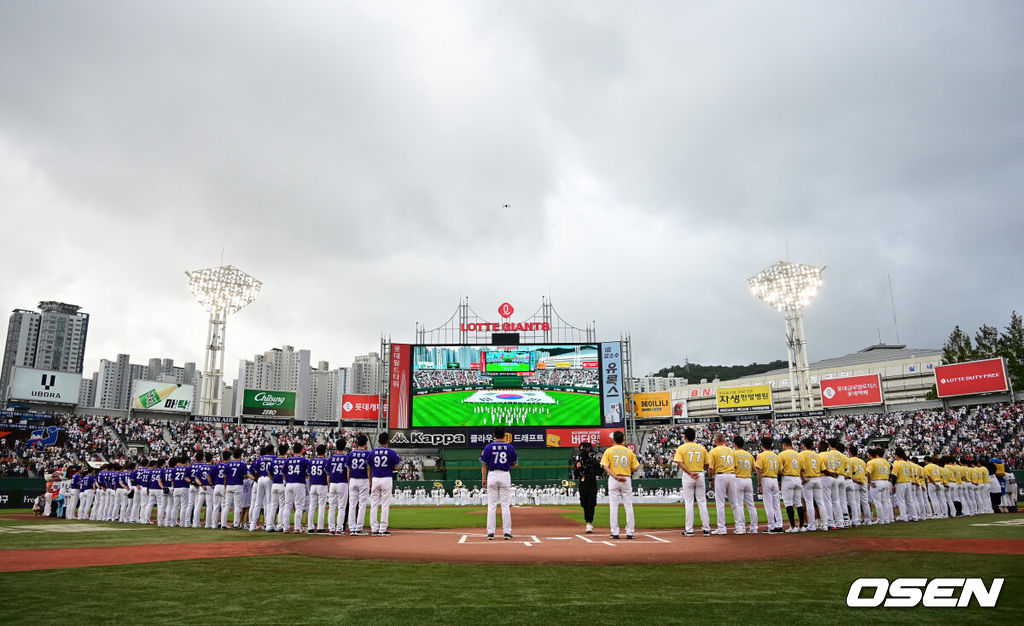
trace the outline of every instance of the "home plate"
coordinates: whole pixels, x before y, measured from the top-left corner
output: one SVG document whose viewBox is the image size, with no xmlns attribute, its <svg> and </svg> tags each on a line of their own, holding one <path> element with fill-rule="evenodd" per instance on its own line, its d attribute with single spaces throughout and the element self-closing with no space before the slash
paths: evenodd
<svg viewBox="0 0 1024 626">
<path fill-rule="evenodd" d="M 497 535 L 494 540 L 488 540 L 486 535 L 470 534 L 464 534 L 457 543 L 462 544 L 488 544 L 492 543 L 501 544 L 521 544 L 529 547 L 536 543 L 541 543 L 541 540 L 535 535 L 526 535 L 519 537 L 514 537 L 511 541 L 505 540 Z"/>
</svg>

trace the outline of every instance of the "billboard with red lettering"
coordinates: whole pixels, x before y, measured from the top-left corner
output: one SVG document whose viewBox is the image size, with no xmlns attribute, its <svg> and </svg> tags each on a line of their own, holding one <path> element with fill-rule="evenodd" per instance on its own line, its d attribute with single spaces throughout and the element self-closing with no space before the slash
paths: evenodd
<svg viewBox="0 0 1024 626">
<path fill-rule="evenodd" d="M 377 421 L 380 407 L 380 397 L 376 395 L 348 394 L 344 394 L 342 398 L 342 403 L 341 420 Z"/>
<path fill-rule="evenodd" d="M 388 426 L 392 429 L 398 428 L 403 429 L 409 427 L 411 376 L 411 344 L 392 344 L 389 357 L 388 369 L 389 373 L 388 412 Z"/>
<path fill-rule="evenodd" d="M 1007 391 L 1008 387 L 1005 363 L 1002 358 L 991 359 L 939 366 L 934 367 L 938 397 L 942 398 L 954 396 L 971 395 Z"/>
<path fill-rule="evenodd" d="M 612 428 L 569 428 L 565 429 L 547 429 L 547 447 L 578 447 L 582 441 L 589 441 L 596 447 L 609 447 L 614 445 L 613 433 L 622 429 Z"/>
<path fill-rule="evenodd" d="M 824 379 L 820 381 L 822 406 L 828 408 L 876 405 L 884 403 L 879 373 L 873 375 L 855 376 L 836 379 Z"/>
</svg>

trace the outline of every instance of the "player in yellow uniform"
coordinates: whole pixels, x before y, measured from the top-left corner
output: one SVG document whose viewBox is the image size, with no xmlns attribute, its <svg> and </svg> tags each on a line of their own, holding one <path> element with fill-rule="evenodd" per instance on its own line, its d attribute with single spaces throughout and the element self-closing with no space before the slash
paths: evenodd
<svg viewBox="0 0 1024 626">
<path fill-rule="evenodd" d="M 602 457 L 601 464 L 608 476 L 609 507 L 611 539 L 619 539 L 619 531 L 618 508 L 621 501 L 625 509 L 626 515 L 626 539 L 634 539 L 635 523 L 631 479 L 632 475 L 639 467 L 639 463 L 634 453 L 623 445 L 625 437 L 623 431 L 614 431 L 613 436 L 614 445 L 606 449 Z"/>
<path fill-rule="evenodd" d="M 954 509 L 957 516 L 968 515 L 968 510 L 963 498 L 962 469 L 959 464 L 959 459 L 950 457 L 947 462 L 946 466 L 950 472 L 950 479 L 952 487 L 952 495 L 954 503 Z"/>
<path fill-rule="evenodd" d="M 762 451 L 755 459 L 754 467 L 757 475 L 758 489 L 762 496 L 767 522 L 767 533 L 783 533 L 783 521 L 780 506 L 779 461 L 778 455 L 772 451 L 773 440 L 769 437 L 762 437 L 761 442 Z"/>
<path fill-rule="evenodd" d="M 849 460 L 851 471 L 852 488 L 849 493 L 853 525 L 858 527 L 862 524 L 871 522 L 871 511 L 868 490 L 867 478 L 865 473 L 866 465 L 865 461 L 858 456 L 858 449 L 852 445 L 849 450 Z"/>
<path fill-rule="evenodd" d="M 706 499 L 706 493 L 705 470 L 708 464 L 708 452 L 704 446 L 695 442 L 695 432 L 693 428 L 686 428 L 683 433 L 685 442 L 676 449 L 673 461 L 682 471 L 682 487 L 685 510 L 685 529 L 682 533 L 683 536 L 693 536 L 693 523 L 694 519 L 693 504 L 696 499 L 700 513 L 703 536 L 710 536 L 710 527 Z"/>
<path fill-rule="evenodd" d="M 944 489 L 942 481 L 942 468 L 938 465 L 933 457 L 929 456 L 924 458 L 925 464 L 923 468 L 925 478 L 927 482 L 927 492 L 931 508 L 931 519 L 937 519 L 945 517 L 946 507 L 946 501 L 943 491 Z"/>
<path fill-rule="evenodd" d="M 779 470 L 782 475 L 780 488 L 782 501 L 785 506 L 790 525 L 786 532 L 792 533 L 806 530 L 805 511 L 802 498 L 802 486 L 799 454 L 793 449 L 791 439 L 787 436 L 780 440 L 782 450 L 778 455 Z M 798 515 L 799 525 L 794 515 L 794 507 Z"/>
<path fill-rule="evenodd" d="M 840 469 L 838 476 L 839 488 L 840 513 L 835 514 L 841 528 L 852 527 L 852 514 L 850 511 L 849 494 L 852 489 L 852 467 L 849 459 L 845 453 L 846 449 L 844 445 L 836 439 L 830 439 L 830 444 L 838 453 L 841 462 Z"/>
<path fill-rule="evenodd" d="M 733 503 L 734 521 L 734 534 L 743 534 L 747 532 L 755 535 L 758 531 L 758 517 L 757 510 L 754 504 L 752 477 L 754 457 L 744 449 L 744 441 L 738 434 L 733 440 L 735 451 L 735 467 L 734 490 L 735 499 Z M 744 507 L 746 508 L 748 520 L 744 520 Z"/>
<path fill-rule="evenodd" d="M 892 476 L 890 480 L 895 482 L 895 489 L 893 499 L 893 505 L 899 509 L 899 515 L 896 519 L 897 522 L 909 522 L 911 506 L 908 500 L 911 488 L 911 482 L 912 470 L 910 465 L 907 461 L 905 451 L 901 448 L 896 448 L 895 453 L 896 459 L 892 465 Z"/>
<path fill-rule="evenodd" d="M 799 453 L 803 495 L 806 509 L 808 531 L 821 530 L 826 532 L 829 528 L 829 521 L 831 517 L 831 502 L 825 498 L 822 480 L 820 457 L 814 449 L 814 444 L 812 439 L 808 437 L 801 441 L 803 450 Z"/>
<path fill-rule="evenodd" d="M 717 527 L 713 534 L 718 535 L 727 535 L 726 525 L 725 506 L 726 498 L 735 507 L 734 479 L 735 475 L 735 457 L 733 449 L 725 445 L 725 438 L 721 432 L 716 432 L 714 438 L 715 447 L 709 451 L 709 474 L 714 485 L 717 519 Z"/>
<path fill-rule="evenodd" d="M 878 448 L 868 449 L 869 459 L 865 467 L 865 471 L 869 486 L 869 498 L 875 509 L 875 521 L 868 520 L 868 523 L 883 524 L 893 523 L 893 512 L 891 500 L 890 469 L 889 463 L 882 456 L 882 451 Z"/>
</svg>

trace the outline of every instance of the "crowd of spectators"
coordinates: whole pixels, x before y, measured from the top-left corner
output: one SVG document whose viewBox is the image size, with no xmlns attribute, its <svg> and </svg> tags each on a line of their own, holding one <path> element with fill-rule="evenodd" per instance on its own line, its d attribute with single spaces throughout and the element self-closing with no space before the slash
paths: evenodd
<svg viewBox="0 0 1024 626">
<path fill-rule="evenodd" d="M 690 425 L 696 432 L 696 441 L 710 448 L 714 433 L 722 432 L 728 441 L 738 435 L 751 442 L 750 449 L 754 454 L 761 449 L 757 442 L 761 437 L 768 436 L 777 441 L 787 435 L 795 442 L 808 436 L 816 440 L 834 437 L 848 446 L 855 445 L 863 449 L 870 443 L 882 442 L 889 451 L 902 446 L 912 457 L 936 454 L 981 458 L 1002 457 L 1009 469 L 1024 468 L 1024 403 L 1009 404 L 958 408 L 947 411 L 931 410 L 832 416 L 791 420 L 768 420 L 737 423 Z M 642 466 L 639 476 L 645 478 L 666 478 L 678 475 L 678 469 L 672 462 L 676 448 L 684 442 L 683 431 L 687 425 L 654 427 L 648 434 L 641 451 L 640 459 Z"/>
<path fill-rule="evenodd" d="M 573 387 L 589 389 L 597 389 L 599 370 L 591 368 L 586 369 L 537 369 L 535 376 L 524 379 L 524 385 L 528 387 Z"/>
</svg>

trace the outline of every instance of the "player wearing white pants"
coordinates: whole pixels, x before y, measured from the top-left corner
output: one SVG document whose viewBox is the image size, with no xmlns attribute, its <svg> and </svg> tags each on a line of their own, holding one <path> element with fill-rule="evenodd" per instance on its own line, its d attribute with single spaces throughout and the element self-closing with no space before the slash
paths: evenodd
<svg viewBox="0 0 1024 626">
<path fill-rule="evenodd" d="M 613 436 L 614 445 L 606 449 L 602 457 L 601 464 L 608 476 L 608 489 L 611 538 L 618 539 L 620 528 L 618 516 L 618 507 L 621 501 L 625 509 L 626 515 L 626 539 L 633 539 L 635 528 L 635 522 L 631 476 L 640 467 L 633 451 L 623 445 L 625 437 L 623 431 L 614 431 Z"/>
<path fill-rule="evenodd" d="M 207 517 L 209 520 L 209 514 L 212 497 L 212 488 L 210 485 L 201 483 L 197 490 L 192 511 L 192 527 L 197 528 L 201 528 L 202 518 L 202 510 L 205 505 L 207 511 Z M 197 476 L 201 476 L 201 472 L 197 472 Z"/>
<path fill-rule="evenodd" d="M 735 470 L 733 492 L 735 498 L 732 502 L 734 517 L 734 532 L 741 535 L 746 532 L 757 533 L 758 527 L 758 517 L 757 510 L 754 504 L 753 487 L 751 476 L 755 460 L 752 455 L 744 449 L 744 442 L 741 436 L 736 436 L 733 440 L 735 451 Z M 748 519 L 744 520 L 744 508 L 746 509 Z"/>
<path fill-rule="evenodd" d="M 321 532 L 331 525 L 325 522 L 328 493 L 328 473 L 327 460 L 324 456 L 326 452 L 326 445 L 320 443 L 316 449 L 316 457 L 310 462 L 310 479 L 308 499 L 308 514 L 307 531 L 312 532 Z"/>
<path fill-rule="evenodd" d="M 685 511 L 685 525 L 684 536 L 692 536 L 694 518 L 693 505 L 696 498 L 700 513 L 703 534 L 707 536 L 710 532 L 709 516 L 707 508 L 706 495 L 705 469 L 708 463 L 708 452 L 703 446 L 694 442 L 696 432 L 691 428 L 686 428 L 683 433 L 685 442 L 677 448 L 672 461 L 682 470 L 682 488 Z"/>
<path fill-rule="evenodd" d="M 350 534 L 365 534 L 364 527 L 366 513 L 369 497 L 369 480 L 366 478 L 350 478 L 349 483 L 349 502 L 348 523 Z"/>
<path fill-rule="evenodd" d="M 754 468 L 757 475 L 758 489 L 761 494 L 767 522 L 767 533 L 781 533 L 783 529 L 783 521 L 780 502 L 780 486 L 778 478 L 779 466 L 778 455 L 772 451 L 773 440 L 769 437 L 763 437 L 761 441 L 762 450 L 755 459 Z"/>
<path fill-rule="evenodd" d="M 378 447 L 371 451 L 370 460 L 372 475 L 370 490 L 370 519 L 371 533 L 376 536 L 386 536 L 390 535 L 388 528 L 390 507 L 393 485 L 393 469 L 401 462 L 398 454 L 388 446 L 389 438 L 389 433 L 385 431 L 378 435 Z M 507 494 L 506 499 L 510 502 L 511 484 L 510 477 L 506 487 Z M 378 521 L 378 508 L 380 512 L 380 517 Z M 506 527 L 510 529 L 510 520 Z"/>
<path fill-rule="evenodd" d="M 252 532 L 256 529 L 261 512 L 266 516 L 269 514 L 269 504 L 272 481 L 269 475 L 261 475 L 257 477 L 253 491 L 252 500 L 252 504 L 250 508 L 249 517 L 250 521 L 249 528 Z"/>
<path fill-rule="evenodd" d="M 781 496 L 791 527 L 785 531 L 788 533 L 799 532 L 805 528 L 805 511 L 802 501 L 801 461 L 799 455 L 793 448 L 789 437 L 783 437 L 780 442 L 783 450 L 777 455 L 779 470 L 782 477 L 781 484 Z"/>
<path fill-rule="evenodd" d="M 349 489 L 347 467 L 347 457 L 343 452 L 345 445 L 345 439 L 338 439 L 336 443 L 336 451 L 327 459 L 328 491 L 328 528 L 330 533 L 344 532 L 345 524 L 345 513 L 348 500 Z"/>
<path fill-rule="evenodd" d="M 734 486 L 735 464 L 735 450 L 725 445 L 724 435 L 719 431 L 714 437 L 715 446 L 709 451 L 708 460 L 709 473 L 715 494 L 716 514 L 716 529 L 713 534 L 720 535 L 726 534 L 726 498 L 735 509 L 735 490 Z"/>
</svg>

